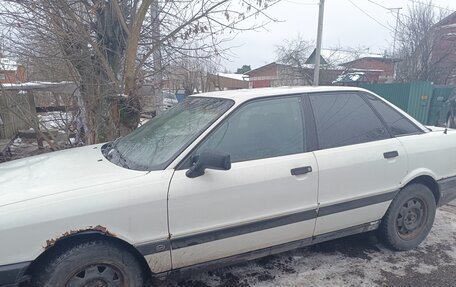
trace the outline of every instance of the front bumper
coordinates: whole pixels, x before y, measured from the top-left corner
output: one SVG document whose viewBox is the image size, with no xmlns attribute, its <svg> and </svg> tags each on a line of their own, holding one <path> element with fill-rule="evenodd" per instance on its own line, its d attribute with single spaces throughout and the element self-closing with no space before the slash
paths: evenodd
<svg viewBox="0 0 456 287">
<path fill-rule="evenodd" d="M 24 278 L 23 278 L 26 271 L 31 262 L 24 262 L 20 263 L 12 264 L 0 266 L 0 287 L 13 287 L 17 286 L 22 282 Z"/>
<path fill-rule="evenodd" d="M 440 192 L 440 197 L 439 204 L 437 205 L 441 206 L 444 205 L 453 200 L 456 199 L 456 176 L 444 179 L 438 181 Z"/>
</svg>

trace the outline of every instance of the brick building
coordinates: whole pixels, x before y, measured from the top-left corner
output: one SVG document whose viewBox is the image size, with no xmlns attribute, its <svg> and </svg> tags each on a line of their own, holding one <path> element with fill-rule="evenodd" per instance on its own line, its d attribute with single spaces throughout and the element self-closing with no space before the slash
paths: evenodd
<svg viewBox="0 0 456 287">
<path fill-rule="evenodd" d="M 358 85 L 362 83 L 388 83 L 394 80 L 397 59 L 388 58 L 381 54 L 369 53 L 369 51 L 350 51 L 326 49 L 322 49 L 320 57 L 320 77 L 319 81 L 320 85 L 342 84 L 338 80 L 344 79 L 357 80 L 355 81 L 342 83 L 349 85 L 351 84 Z M 313 52 L 297 67 L 275 62 L 259 67 L 246 73 L 249 77 L 250 83 L 250 88 L 311 85 L 313 80 L 315 57 L 316 52 L 314 48 Z"/>
<path fill-rule="evenodd" d="M 295 68 L 288 65 L 281 64 L 276 62 L 272 62 L 264 66 L 257 68 L 246 73 L 245 74 L 249 76 L 250 88 L 274 87 L 283 86 L 293 86 L 306 85 L 309 83 L 302 77 L 298 68 Z"/>
<path fill-rule="evenodd" d="M 433 81 L 437 84 L 456 85 L 456 12 L 454 12 L 436 24 L 431 31 L 432 49 L 430 60 L 430 64 L 433 74 Z"/>
<path fill-rule="evenodd" d="M 323 64 L 320 70 L 320 85 L 328 85 L 335 84 L 335 82 L 342 75 L 351 73 L 362 74 L 363 77 L 357 77 L 357 82 L 380 83 L 391 82 L 394 77 L 394 71 L 395 61 L 388 59 L 375 59 L 363 58 L 345 64 L 333 66 Z M 311 85 L 313 81 L 314 64 L 305 64 L 299 68 L 293 67 L 274 62 L 250 71 L 245 74 L 249 76 L 250 88 L 272 87 L 285 86 L 296 86 Z"/>
<path fill-rule="evenodd" d="M 27 81 L 27 74 L 25 69 L 23 66 L 19 65 L 14 61 L 7 58 L 2 57 L 1 52 L 0 54 L 0 84 L 10 83 L 13 84 L 23 83 Z"/>
<path fill-rule="evenodd" d="M 348 70 L 352 72 L 365 72 L 368 82 L 373 83 L 390 83 L 394 81 L 395 76 L 395 72 L 396 64 L 400 61 L 397 59 L 382 57 L 365 57 L 357 59 L 342 64 L 340 65 L 344 67 Z"/>
<path fill-rule="evenodd" d="M 247 75 L 239 74 L 220 73 L 216 74 L 207 74 L 207 91 L 221 91 L 225 90 L 244 89 L 249 88 L 249 83 Z"/>
</svg>

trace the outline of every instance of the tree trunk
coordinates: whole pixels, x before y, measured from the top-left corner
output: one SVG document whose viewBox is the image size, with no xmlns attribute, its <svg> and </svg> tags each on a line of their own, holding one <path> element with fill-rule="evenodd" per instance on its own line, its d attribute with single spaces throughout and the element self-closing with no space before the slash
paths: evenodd
<svg viewBox="0 0 456 287">
<path fill-rule="evenodd" d="M 136 129 L 140 120 L 140 102 L 138 92 L 139 89 L 137 84 L 136 73 L 136 62 L 141 28 L 148 10 L 151 4 L 152 0 L 143 0 L 139 8 L 135 19 L 129 32 L 129 34 L 125 56 L 125 71 L 124 69 L 125 77 L 125 94 L 128 99 L 122 99 L 120 103 L 120 122 L 122 125 L 122 134 Z"/>
</svg>

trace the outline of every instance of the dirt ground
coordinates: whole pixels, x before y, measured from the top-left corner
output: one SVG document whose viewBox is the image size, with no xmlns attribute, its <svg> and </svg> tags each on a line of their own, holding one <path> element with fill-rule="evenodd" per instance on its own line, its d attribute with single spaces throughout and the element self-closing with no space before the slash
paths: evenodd
<svg viewBox="0 0 456 287">
<path fill-rule="evenodd" d="M 406 252 L 394 252 L 389 250 L 378 241 L 374 233 L 369 233 L 352 236 L 281 254 L 264 258 L 245 264 L 232 266 L 217 270 L 196 273 L 184 279 L 170 278 L 156 282 L 155 286 L 162 287 L 166 286 L 173 287 L 203 287 L 222 286 L 226 287 L 281 286 L 412 286 L 456 286 L 456 200 L 452 203 L 439 209 L 436 216 L 436 220 L 432 230 L 428 237 L 417 249 Z"/>
</svg>

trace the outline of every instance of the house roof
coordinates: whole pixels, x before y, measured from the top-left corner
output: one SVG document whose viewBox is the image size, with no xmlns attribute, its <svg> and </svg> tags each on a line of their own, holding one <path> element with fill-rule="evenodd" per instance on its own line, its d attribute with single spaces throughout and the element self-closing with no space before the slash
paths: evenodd
<svg viewBox="0 0 456 287">
<path fill-rule="evenodd" d="M 361 60 L 372 60 L 379 61 L 387 63 L 394 63 L 402 61 L 401 59 L 396 58 L 378 57 L 363 57 L 354 60 L 342 63 L 340 64 L 343 66 L 344 66 L 357 62 Z"/>
<path fill-rule="evenodd" d="M 276 62 L 270 62 L 272 63 L 267 64 L 251 70 L 243 74 L 246 75 L 250 75 L 255 72 L 266 68 L 270 66 L 276 65 L 280 65 L 287 66 Z"/>
<path fill-rule="evenodd" d="M 438 27 L 443 26 L 454 24 L 456 23 L 456 11 L 455 11 L 435 24 L 434 27 Z"/>
<path fill-rule="evenodd" d="M 65 81 L 59 82 L 50 82 L 39 81 L 35 82 L 29 82 L 17 84 L 13 83 L 7 83 L 1 84 L 1 90 L 17 90 L 24 91 L 28 90 L 41 91 L 53 91 L 65 93 L 73 93 L 77 88 L 76 83 L 72 82 Z"/>
<path fill-rule="evenodd" d="M 315 66 L 316 54 L 316 49 L 314 49 L 310 56 L 307 59 L 305 63 L 306 64 L 314 64 Z M 320 55 L 320 64 L 325 65 L 323 64 L 327 64 L 327 61 L 323 58 L 321 54 Z"/>
<path fill-rule="evenodd" d="M 249 77 L 245 74 L 241 74 L 223 73 L 217 73 L 216 75 L 218 76 L 227 78 L 232 79 L 243 81 L 246 81 L 248 78 Z"/>
<path fill-rule="evenodd" d="M 321 54 L 323 58 L 325 58 L 328 63 L 334 65 L 338 65 L 355 60 L 362 58 L 384 58 L 384 54 L 376 53 L 372 53 L 368 51 L 356 50 L 351 51 L 338 49 L 322 49 Z"/>
</svg>

